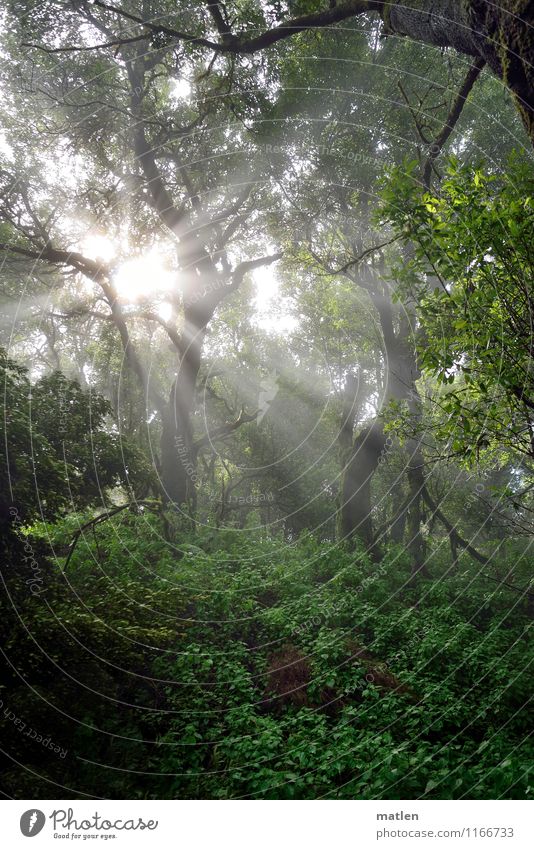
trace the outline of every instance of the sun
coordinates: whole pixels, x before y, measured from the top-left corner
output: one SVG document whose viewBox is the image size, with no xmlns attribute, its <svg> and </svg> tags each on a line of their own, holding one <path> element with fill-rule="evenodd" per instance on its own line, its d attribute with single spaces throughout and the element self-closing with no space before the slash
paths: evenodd
<svg viewBox="0 0 534 849">
<path fill-rule="evenodd" d="M 165 257 L 158 250 L 153 250 L 145 255 L 125 261 L 118 266 L 114 275 L 114 281 L 117 292 L 123 299 L 133 302 L 160 296 L 165 293 L 171 291 L 176 285 L 176 273 L 170 270 Z"/>
<path fill-rule="evenodd" d="M 191 83 L 183 77 L 179 79 L 174 79 L 170 81 L 170 96 L 172 100 L 187 100 L 190 98 L 192 90 Z"/>
<path fill-rule="evenodd" d="M 91 259 L 98 260 L 108 263 L 117 255 L 117 247 L 111 239 L 102 234 L 90 234 L 85 237 L 81 243 L 80 247 L 83 254 Z"/>
<path fill-rule="evenodd" d="M 275 270 L 270 266 L 257 268 L 252 275 L 255 285 L 254 312 L 254 321 L 259 328 L 273 334 L 286 334 L 292 332 L 296 327 L 298 322 L 295 316 L 291 315 L 286 300 L 280 295 L 279 284 Z"/>
<path fill-rule="evenodd" d="M 79 245 L 85 256 L 110 264 L 113 270 L 112 278 L 115 289 L 122 302 L 126 304 L 134 304 L 148 301 L 162 321 L 169 322 L 175 313 L 169 293 L 179 290 L 179 280 L 176 271 L 171 270 L 168 253 L 164 252 L 162 245 L 157 245 L 143 255 L 128 258 L 128 245 L 119 243 L 103 233 L 90 233 Z M 296 317 L 292 315 L 286 298 L 281 297 L 275 269 L 269 266 L 256 269 L 252 275 L 255 286 L 255 295 L 253 305 L 253 320 L 259 328 L 273 334 L 284 334 L 292 332 L 298 324 Z"/>
<path fill-rule="evenodd" d="M 176 287 L 176 273 L 169 268 L 168 258 L 159 247 L 154 247 L 144 255 L 121 259 L 124 254 L 128 255 L 128 246 L 119 244 L 103 233 L 91 233 L 86 236 L 80 244 L 80 248 L 84 255 L 96 261 L 98 260 L 111 265 L 113 282 L 117 292 L 123 301 L 133 303 L 141 300 L 152 299 L 160 300 L 162 296 Z"/>
</svg>

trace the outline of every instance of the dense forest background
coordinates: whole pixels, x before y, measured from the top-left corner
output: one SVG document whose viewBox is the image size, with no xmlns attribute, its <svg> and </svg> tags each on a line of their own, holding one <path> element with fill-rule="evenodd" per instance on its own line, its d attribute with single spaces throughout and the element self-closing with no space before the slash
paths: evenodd
<svg viewBox="0 0 534 849">
<path fill-rule="evenodd" d="M 532 3 L 463 3 L 449 20 L 431 3 L 220 0 L 179 4 L 158 0 L 2 1 L 0 129 L 0 366 L 3 403 L 0 467 L 2 794 L 17 798 L 528 798 L 533 793 L 531 736 L 534 492 L 533 249 L 534 223 Z"/>
</svg>

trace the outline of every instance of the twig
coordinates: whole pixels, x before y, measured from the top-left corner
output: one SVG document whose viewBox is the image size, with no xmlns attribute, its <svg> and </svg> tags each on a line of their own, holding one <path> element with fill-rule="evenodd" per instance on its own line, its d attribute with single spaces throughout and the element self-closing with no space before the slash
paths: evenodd
<svg viewBox="0 0 534 849">
<path fill-rule="evenodd" d="M 421 491 L 423 498 L 436 517 L 445 527 L 448 531 L 452 541 L 465 550 L 475 559 L 482 564 L 488 565 L 491 559 L 481 554 L 463 538 L 452 524 L 444 515 L 433 500 L 425 486 Z M 534 600 L 534 594 L 528 590 L 493 577 L 485 573 L 479 573 L 480 576 L 499 584 Z"/>
<path fill-rule="evenodd" d="M 423 182 L 426 188 L 430 189 L 430 183 L 431 175 L 435 160 L 450 137 L 461 115 L 465 102 L 485 64 L 485 59 L 479 58 L 472 64 L 456 97 L 452 105 L 444 125 L 430 146 L 428 156 L 423 171 Z"/>
<path fill-rule="evenodd" d="M 79 540 L 85 530 L 91 527 L 94 535 L 95 526 L 106 521 L 121 512 L 129 508 L 142 506 L 153 507 L 154 501 L 135 501 L 124 504 L 107 511 L 90 520 L 80 527 L 74 534 L 69 547 L 69 552 L 63 568 L 65 571 L 69 563 Z"/>
<path fill-rule="evenodd" d="M 119 46 L 145 40 L 149 37 L 146 33 L 137 36 L 123 39 L 117 39 L 107 42 L 94 45 L 80 46 L 74 45 L 52 48 L 30 42 L 22 42 L 20 46 L 28 48 L 37 49 L 48 54 L 53 54 L 71 52 L 85 52 Z"/>
</svg>

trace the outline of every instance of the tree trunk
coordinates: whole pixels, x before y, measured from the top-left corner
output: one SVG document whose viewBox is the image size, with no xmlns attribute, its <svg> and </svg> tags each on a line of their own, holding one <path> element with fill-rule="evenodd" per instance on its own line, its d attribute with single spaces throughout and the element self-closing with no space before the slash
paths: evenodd
<svg viewBox="0 0 534 849">
<path fill-rule="evenodd" d="M 412 453 L 407 471 L 410 503 L 407 516 L 407 546 L 411 556 L 412 574 L 425 573 L 426 544 L 422 532 L 423 517 L 422 506 L 425 481 L 422 464 L 423 457 L 417 441 L 412 446 Z"/>
<path fill-rule="evenodd" d="M 371 492 L 372 477 L 379 466 L 386 444 L 382 421 L 378 419 L 367 426 L 353 442 L 353 428 L 357 410 L 360 406 L 358 395 L 366 395 L 354 376 L 349 375 L 346 382 L 342 425 L 338 439 L 341 449 L 343 476 L 339 508 L 338 531 L 341 539 L 349 541 L 359 538 L 375 556 L 379 556 L 373 532 Z M 407 333 L 399 338 L 394 331 L 391 299 L 385 287 L 380 286 L 377 279 L 377 288 L 369 293 L 378 313 L 384 342 L 384 352 L 387 365 L 387 390 L 384 404 L 393 399 L 400 400 L 406 396 L 412 386 L 411 361 Z"/>
<path fill-rule="evenodd" d="M 534 142 L 534 41 L 532 37 L 532 26 L 534 22 L 534 0 L 509 0 L 505 3 L 493 3 L 488 0 L 397 0 L 383 4 L 381 12 L 384 21 L 386 34 L 404 35 L 414 40 L 444 48 L 450 47 L 463 54 L 483 59 L 491 69 L 503 82 L 512 93 L 530 139 Z"/>
<path fill-rule="evenodd" d="M 164 500 L 168 503 L 180 508 L 191 503 L 194 491 L 196 479 L 196 458 L 193 453 L 191 426 L 192 405 L 188 412 L 184 410 L 184 396 L 181 392 L 180 382 L 177 377 L 171 389 L 168 405 L 162 417 L 161 454 L 161 474 Z M 181 395 L 182 403 L 176 403 Z"/>
<path fill-rule="evenodd" d="M 380 458 L 385 446 L 385 439 L 381 422 L 374 422 L 361 432 L 354 442 L 349 459 L 345 467 L 342 485 L 339 521 L 339 532 L 342 540 L 350 542 L 357 538 L 361 539 L 370 550 L 374 543 L 371 509 L 371 483 L 373 475 L 379 464 Z"/>
<path fill-rule="evenodd" d="M 349 541 L 359 537 L 375 556 L 379 555 L 373 532 L 371 494 L 372 478 L 379 466 L 386 444 L 382 423 L 379 418 L 363 430 L 351 446 L 353 425 L 357 406 L 357 385 L 350 375 L 346 385 L 342 427 L 338 438 L 342 451 L 342 461 L 344 470 L 339 510 L 338 530 L 341 538 Z M 399 328 L 394 332 L 392 304 L 387 292 L 378 288 L 370 293 L 379 317 L 384 343 L 384 350 L 387 367 L 387 389 L 383 406 L 392 401 L 407 401 L 410 412 L 416 419 L 420 414 L 420 401 L 415 385 L 419 373 L 416 356 L 411 337 L 414 318 L 406 307 L 399 321 Z M 393 521 L 390 531 L 392 540 L 401 543 L 406 527 L 414 574 L 424 569 L 425 553 L 425 541 L 421 532 L 422 516 L 422 490 L 424 486 L 423 460 L 418 440 L 411 440 L 408 446 L 411 455 L 407 471 L 409 495 Z"/>
<path fill-rule="evenodd" d="M 162 416 L 163 423 L 161 441 L 161 472 L 164 497 L 167 502 L 179 508 L 186 507 L 193 511 L 196 503 L 197 457 L 192 424 L 192 417 L 195 407 L 196 385 L 200 367 L 202 346 L 206 327 L 196 327 L 187 319 L 191 317 L 186 315 L 184 325 L 187 329 L 188 343 L 181 357 L 179 370 L 172 387 L 167 407 Z"/>
<path fill-rule="evenodd" d="M 534 21 L 534 0 L 508 0 L 508 10 L 483 0 L 392 0 L 392 2 L 370 4 L 382 14 L 386 34 L 403 35 L 411 39 L 444 48 L 450 47 L 463 54 L 483 59 L 512 92 L 530 138 L 534 141 L 534 44 L 531 35 L 531 25 Z M 373 545 L 370 490 L 372 475 L 377 468 L 385 444 L 383 432 L 379 422 L 375 422 L 358 437 L 350 454 L 345 454 L 345 470 L 342 488 L 339 529 L 344 538 L 360 537 L 368 545 Z M 410 343 L 411 328 L 408 324 L 395 333 L 392 322 L 391 306 L 385 292 L 369 292 L 379 315 L 388 365 L 388 391 L 386 401 L 408 399 L 410 411 L 416 418 L 420 413 L 420 403 L 414 383 L 419 375 L 415 353 Z M 397 540 L 407 519 L 408 542 L 414 573 L 424 569 L 425 542 L 421 532 L 424 477 L 419 441 L 413 440 L 410 448 L 411 458 L 407 473 L 409 489 L 409 508 L 400 512 L 394 521 Z"/>
<path fill-rule="evenodd" d="M 394 514 L 389 527 L 389 538 L 393 543 L 398 544 L 403 542 L 409 505 L 409 498 L 404 498 L 404 491 L 400 481 L 392 490 L 391 494 L 394 500 L 394 509 L 397 508 L 397 512 Z M 400 510 L 398 508 L 399 501 L 401 504 Z"/>
<path fill-rule="evenodd" d="M 423 491 L 425 483 L 421 437 L 417 436 L 406 443 L 409 459 L 406 474 L 408 485 L 407 511 L 405 512 L 406 524 L 407 546 L 411 556 L 413 575 L 425 571 L 426 545 L 422 532 L 423 516 Z M 417 354 L 412 343 L 410 343 L 411 329 L 415 319 L 414 315 L 410 316 L 406 309 L 398 341 L 398 370 L 394 388 L 399 394 L 393 397 L 406 400 L 412 421 L 419 422 L 421 417 L 421 400 L 416 385 L 420 372 L 417 361 Z"/>
</svg>

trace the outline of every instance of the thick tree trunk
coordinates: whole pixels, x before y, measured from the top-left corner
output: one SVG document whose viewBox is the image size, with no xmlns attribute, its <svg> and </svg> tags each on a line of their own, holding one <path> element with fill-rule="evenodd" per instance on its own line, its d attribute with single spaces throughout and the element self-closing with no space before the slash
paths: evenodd
<svg viewBox="0 0 534 849">
<path fill-rule="evenodd" d="M 485 0 L 393 0 L 387 3 L 373 3 L 369 6 L 380 12 L 384 21 L 386 34 L 402 35 L 414 40 L 445 48 L 449 47 L 463 54 L 483 59 L 512 92 L 530 138 L 534 141 L 534 45 L 531 33 L 534 22 L 534 0 L 509 0 L 506 9 Z M 376 422 L 360 434 L 350 452 L 344 455 L 345 470 L 341 496 L 339 530 L 344 538 L 360 537 L 369 547 L 374 544 L 371 514 L 371 479 L 378 466 L 385 443 L 380 423 Z M 420 405 L 414 383 L 419 375 L 415 353 L 410 343 L 410 327 L 401 327 L 397 334 L 393 330 L 391 307 L 385 294 L 371 295 L 380 319 L 388 365 L 388 392 L 385 401 L 408 399 L 411 415 L 419 415 Z M 407 473 L 409 491 L 408 506 L 397 515 L 394 521 L 396 539 L 407 521 L 408 542 L 414 573 L 424 569 L 425 542 L 421 532 L 424 477 L 419 442 L 413 441 L 409 447 L 411 458 Z M 346 434 L 341 440 L 346 444 Z"/>
<path fill-rule="evenodd" d="M 404 490 L 400 481 L 391 491 L 394 502 L 393 508 L 397 511 L 393 516 L 389 526 L 389 539 L 394 543 L 399 544 L 403 542 L 405 532 L 407 516 L 409 505 L 409 498 L 404 497 Z M 400 509 L 397 505 L 401 503 Z"/>
<path fill-rule="evenodd" d="M 370 443 L 366 447 L 366 463 L 361 463 L 363 455 L 359 457 L 361 465 L 358 464 L 358 454 L 361 449 L 362 434 L 354 441 L 354 425 L 359 415 L 361 406 L 360 399 L 363 393 L 357 376 L 349 372 L 346 379 L 344 391 L 342 419 L 338 440 L 342 473 L 342 482 L 338 501 L 337 530 L 339 538 L 351 544 L 359 537 L 368 548 L 372 544 L 373 536 L 371 513 L 371 498 L 370 487 L 373 468 L 372 447 Z"/>
<path fill-rule="evenodd" d="M 338 531 L 340 538 L 349 542 L 359 538 L 375 555 L 379 554 L 373 532 L 371 488 L 373 475 L 377 469 L 386 446 L 386 440 L 381 420 L 377 419 L 369 425 L 353 440 L 354 421 L 359 407 L 358 393 L 360 389 L 355 378 L 349 375 L 345 389 L 345 393 L 342 425 L 338 439 L 340 445 L 343 474 L 339 508 Z M 404 398 L 412 385 L 409 352 L 406 339 L 397 337 L 394 331 L 391 299 L 385 289 L 376 280 L 377 290 L 369 292 L 379 316 L 384 343 L 384 350 L 387 367 L 387 389 L 384 403 Z"/>
<path fill-rule="evenodd" d="M 339 532 L 342 540 L 350 542 L 357 538 L 361 539 L 370 550 L 374 543 L 371 509 L 371 483 L 373 475 L 379 464 L 381 455 L 385 446 L 385 438 L 381 422 L 375 422 L 363 430 L 354 441 L 349 459 L 346 464 L 343 477 L 339 518 Z"/>
<path fill-rule="evenodd" d="M 187 333 L 187 346 L 182 354 L 178 373 L 172 387 L 167 407 L 164 412 L 161 442 L 161 473 L 164 496 L 165 500 L 179 508 L 186 507 L 193 511 L 196 503 L 197 462 L 197 450 L 195 446 L 192 422 L 192 416 L 195 408 L 197 379 L 200 367 L 205 328 L 196 326 L 191 321 L 191 316 L 186 313 L 184 324 L 184 339 Z"/>
<path fill-rule="evenodd" d="M 167 408 L 163 414 L 161 444 L 161 472 L 163 492 L 165 501 L 178 507 L 183 508 L 191 503 L 194 498 L 196 475 L 196 457 L 193 450 L 191 427 L 191 416 L 194 405 L 189 400 L 191 392 L 183 393 L 183 383 L 178 376 L 172 387 Z M 189 409 L 185 409 L 187 396 Z"/>
<path fill-rule="evenodd" d="M 507 0 L 499 3 L 486 0 L 395 0 L 383 4 L 382 11 L 386 34 L 404 35 L 414 40 L 441 47 L 450 47 L 463 54 L 483 59 L 491 69 L 503 82 L 512 93 L 530 139 L 534 142 L 534 40 L 532 36 L 534 20 L 534 0 Z"/>
<path fill-rule="evenodd" d="M 381 420 L 377 419 L 363 430 L 352 443 L 353 424 L 358 406 L 357 385 L 350 375 L 346 385 L 342 427 L 338 438 L 341 449 L 342 464 L 344 469 L 339 509 L 338 531 L 341 538 L 349 541 L 358 538 L 377 556 L 379 551 L 373 532 L 371 489 L 373 475 L 378 468 L 386 447 L 386 441 Z M 377 289 L 371 296 L 378 313 L 383 337 L 387 367 L 387 388 L 384 400 L 384 406 L 391 401 L 406 401 L 413 417 L 420 415 L 420 401 L 415 385 L 419 372 L 411 336 L 414 319 L 406 308 L 399 320 L 399 328 L 394 332 L 392 304 L 387 292 Z M 392 541 L 402 542 L 405 530 L 414 573 L 424 569 L 425 555 L 425 541 L 421 532 L 422 518 L 422 491 L 424 486 L 423 459 L 418 440 L 411 440 L 408 446 L 410 460 L 407 469 L 408 495 L 392 521 L 390 532 Z"/>
<path fill-rule="evenodd" d="M 407 506 L 405 512 L 407 546 L 411 556 L 413 574 L 425 571 L 426 544 L 422 533 L 423 515 L 423 492 L 425 481 L 420 436 L 408 441 L 409 462 L 406 471 L 408 486 Z M 397 373 L 392 385 L 392 397 L 398 400 L 406 400 L 412 420 L 419 421 L 421 416 L 421 401 L 416 386 L 420 373 L 417 362 L 417 354 L 411 341 L 411 329 L 415 318 L 406 312 L 397 343 L 398 348 Z"/>
</svg>

